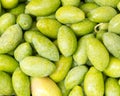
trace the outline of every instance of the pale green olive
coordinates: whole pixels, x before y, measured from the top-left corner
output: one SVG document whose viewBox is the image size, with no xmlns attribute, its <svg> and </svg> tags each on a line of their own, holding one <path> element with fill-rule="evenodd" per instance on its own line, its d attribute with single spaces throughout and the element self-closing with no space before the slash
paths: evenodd
<svg viewBox="0 0 120 96">
<path fill-rule="evenodd" d="M 68 5 L 69 6 L 63 6 L 61 7 L 57 10 L 55 15 L 57 20 L 64 24 L 71 23 L 76 23 L 83 20 L 84 18 L 85 20 L 85 13 L 80 9 L 76 7 Z"/>
<path fill-rule="evenodd" d="M 19 1 L 20 0 L 1 0 L 1 5 L 2 3 L 3 8 L 10 9 L 16 7 Z"/>
<path fill-rule="evenodd" d="M 31 0 L 26 6 L 26 12 L 36 16 L 44 16 L 54 13 L 60 5 L 60 0 Z"/>
<path fill-rule="evenodd" d="M 117 12 L 114 8 L 107 6 L 101 6 L 103 7 L 99 7 L 94 9 L 89 12 L 88 12 L 87 16 L 91 21 L 99 23 L 108 22 L 117 14 Z M 109 10 L 109 11 L 108 12 L 108 10 Z"/>
</svg>

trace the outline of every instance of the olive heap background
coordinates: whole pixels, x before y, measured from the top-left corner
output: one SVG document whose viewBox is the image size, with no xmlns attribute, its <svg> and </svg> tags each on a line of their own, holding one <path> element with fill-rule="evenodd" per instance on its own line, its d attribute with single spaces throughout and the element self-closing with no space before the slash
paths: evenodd
<svg viewBox="0 0 120 96">
<path fill-rule="evenodd" d="M 1 0 L 0 3 L 0 61 L 0 96 L 12 96 L 10 95 L 19 96 L 120 96 L 120 0 Z"/>
</svg>

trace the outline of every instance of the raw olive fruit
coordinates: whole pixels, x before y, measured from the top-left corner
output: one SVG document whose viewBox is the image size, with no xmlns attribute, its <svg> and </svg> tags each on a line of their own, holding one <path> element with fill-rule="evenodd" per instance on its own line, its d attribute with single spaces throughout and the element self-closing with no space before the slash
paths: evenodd
<svg viewBox="0 0 120 96">
<path fill-rule="evenodd" d="M 101 43 L 98 39 L 91 37 L 87 39 L 87 52 L 88 58 L 94 67 L 100 71 L 102 71 L 108 66 L 109 60 L 109 54 L 107 50 L 103 44 L 104 43 Z"/>
<path fill-rule="evenodd" d="M 80 9 L 76 7 L 69 5 L 67 6 L 63 6 L 61 7 L 57 10 L 55 15 L 57 20 L 64 24 L 71 23 L 76 23 L 83 20 L 84 18 L 85 20 L 85 13 Z"/>
<path fill-rule="evenodd" d="M 63 56 L 61 56 L 59 61 L 56 62 L 56 67 L 57 67 L 55 71 L 50 75 L 50 78 L 54 80 L 55 82 L 59 82 L 64 79 L 71 67 L 72 63 L 72 56 L 67 57 Z"/>
<path fill-rule="evenodd" d="M 93 0 L 94 2 L 101 6 L 106 6 L 117 7 L 117 5 L 120 0 Z"/>
<path fill-rule="evenodd" d="M 71 25 L 71 29 L 74 31 L 77 36 L 80 36 L 88 34 L 92 32 L 93 32 L 94 28 L 96 24 L 96 23 L 93 22 L 88 19 L 85 19 L 79 22 L 80 23 L 75 23 Z"/>
<path fill-rule="evenodd" d="M 64 25 L 63 25 L 59 28 L 57 38 L 58 46 L 61 52 L 64 56 L 71 56 L 75 51 L 77 47 L 77 40 L 75 35 L 72 29 Z"/>
<path fill-rule="evenodd" d="M 109 63 L 109 64 L 105 70 L 104 71 L 105 75 L 109 76 L 110 77 L 116 78 L 120 77 L 120 70 L 119 72 L 120 68 L 120 60 L 118 58 L 112 57 L 111 56 Z"/>
<path fill-rule="evenodd" d="M 4 95 L 2 96 L 6 95 L 10 95 L 11 96 L 14 92 L 14 90 L 12 84 L 12 80 L 9 74 L 6 73 L 2 71 L 0 71 L 0 95 Z"/>
<path fill-rule="evenodd" d="M 104 33 L 102 39 L 104 44 L 110 53 L 114 56 L 120 59 L 120 50 L 119 52 L 120 48 L 120 36 L 112 32 L 106 32 L 108 33 Z"/>
<path fill-rule="evenodd" d="M 16 20 L 14 15 L 10 13 L 7 13 L 3 14 L 0 18 L 0 35 L 2 35 L 9 26 L 10 28 L 10 26 L 15 24 Z"/>
<path fill-rule="evenodd" d="M 84 96 L 83 91 L 81 87 L 82 86 L 75 86 L 71 91 L 68 96 Z"/>
<path fill-rule="evenodd" d="M 30 44 L 26 42 L 21 44 L 15 49 L 14 54 L 14 56 L 17 61 L 20 61 L 26 57 L 32 55 L 32 48 Z"/>
<path fill-rule="evenodd" d="M 30 83 L 29 78 L 26 74 L 22 72 L 20 68 L 19 67 L 17 68 L 16 69 L 13 74 L 12 77 L 12 79 L 13 87 L 17 96 L 30 96 Z"/>
<path fill-rule="evenodd" d="M 80 10 L 81 8 L 86 14 L 92 10 L 99 7 L 96 3 L 90 2 L 86 3 L 85 3 L 80 6 Z"/>
<path fill-rule="evenodd" d="M 28 56 L 26 57 L 22 60 L 20 62 L 20 67 L 23 72 L 28 75 L 31 76 L 43 77 L 48 76 L 54 72 L 56 68 L 57 67 L 53 64 L 55 63 L 53 63 L 47 59 L 37 56 Z"/>
<path fill-rule="evenodd" d="M 120 14 L 118 14 L 114 16 L 110 21 L 108 25 L 108 30 L 109 32 L 113 32 L 117 34 L 120 34 L 120 21 L 119 17 L 120 19 Z"/>
<path fill-rule="evenodd" d="M 43 18 L 39 20 L 38 21 L 36 27 L 37 25 L 37 27 L 40 31 L 42 33 L 46 36 L 51 38 L 55 38 L 53 39 L 57 38 L 58 31 L 61 26 L 61 22 L 60 24 L 57 20 L 48 18 Z"/>
<path fill-rule="evenodd" d="M 120 85 L 118 84 L 118 80 L 114 78 L 108 78 L 105 83 L 105 96 L 119 96 L 120 94 Z"/>
<path fill-rule="evenodd" d="M 2 54 L 0 56 L 0 71 L 4 71 L 10 73 L 14 72 L 17 67 L 19 66 L 17 61 L 12 57 L 8 55 Z"/>
<path fill-rule="evenodd" d="M 32 25 L 32 17 L 30 15 L 26 14 L 21 14 L 17 16 L 17 21 L 16 19 L 17 24 L 21 25 L 19 26 L 24 30 L 28 30 Z"/>
<path fill-rule="evenodd" d="M 0 53 L 6 53 L 15 49 L 15 48 L 22 40 L 22 33 L 23 35 L 22 30 L 19 25 L 15 24 L 16 25 L 12 25 L 6 29 L 6 31 L 1 35 L 0 40 Z"/>
<path fill-rule="evenodd" d="M 46 37 L 42 35 L 34 35 L 32 39 L 32 43 L 34 46 L 34 47 L 40 56 L 41 56 L 53 61 L 58 61 L 59 59 L 59 53 L 57 48 L 51 40 Z"/>
<path fill-rule="evenodd" d="M 51 14 L 55 12 L 60 5 L 60 0 L 31 0 L 26 6 L 26 12 L 36 16 L 43 16 Z"/>
<path fill-rule="evenodd" d="M 19 0 L 1 0 L 1 5 L 2 3 L 3 8 L 7 9 L 11 9 L 15 7 L 16 7 L 19 2 Z"/>
<path fill-rule="evenodd" d="M 89 96 L 103 96 L 104 92 L 104 82 L 102 73 L 93 67 L 92 66 L 86 74 L 84 80 L 84 90 L 86 95 Z"/>
<path fill-rule="evenodd" d="M 88 19 L 92 20 L 91 21 L 99 23 L 104 22 L 109 22 L 117 13 L 117 12 L 114 8 L 107 6 L 101 6 L 103 7 L 99 7 L 94 9 L 89 12 L 88 13 L 87 15 Z M 108 10 L 109 10 L 109 11 L 108 12 Z"/>
<path fill-rule="evenodd" d="M 82 65 L 81 66 L 77 66 L 72 68 L 68 73 L 66 77 L 64 82 L 65 84 L 66 89 L 69 90 L 67 89 L 72 89 L 73 87 L 79 84 L 81 84 L 84 79 L 85 74 L 87 73 L 88 69 L 86 66 Z"/>
<path fill-rule="evenodd" d="M 31 77 L 31 84 L 32 96 L 62 96 L 61 90 L 59 88 L 56 84 L 56 83 L 51 80 L 50 78 L 46 77 L 41 77 L 43 78 L 37 77 Z"/>
</svg>

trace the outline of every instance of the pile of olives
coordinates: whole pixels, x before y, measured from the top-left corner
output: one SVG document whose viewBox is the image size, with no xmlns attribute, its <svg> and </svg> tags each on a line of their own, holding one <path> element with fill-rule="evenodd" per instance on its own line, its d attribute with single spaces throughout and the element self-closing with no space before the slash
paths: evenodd
<svg viewBox="0 0 120 96">
<path fill-rule="evenodd" d="M 0 96 L 59 96 L 120 96 L 120 0 L 0 0 Z"/>
</svg>

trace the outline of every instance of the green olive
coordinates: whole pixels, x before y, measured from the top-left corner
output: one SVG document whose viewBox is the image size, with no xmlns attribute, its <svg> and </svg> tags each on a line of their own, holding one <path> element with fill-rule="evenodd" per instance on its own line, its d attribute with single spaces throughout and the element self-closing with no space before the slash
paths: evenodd
<svg viewBox="0 0 120 96">
<path fill-rule="evenodd" d="M 13 73 L 18 66 L 18 62 L 11 56 L 7 55 L 0 55 L 0 71 L 8 72 L 9 73 Z"/>
<path fill-rule="evenodd" d="M 4 13 L 6 14 L 1 15 L 0 20 L 0 35 L 4 33 L 9 26 L 10 28 L 10 26 L 15 24 L 16 20 L 15 16 L 13 14 L 9 13 Z"/>
<path fill-rule="evenodd" d="M 88 34 L 92 32 L 93 32 L 94 28 L 96 24 L 96 23 L 89 20 L 89 19 L 85 19 L 83 20 L 78 23 L 71 24 L 71 26 L 70 26 L 73 31 L 74 31 L 77 36 L 80 36 Z"/>
<path fill-rule="evenodd" d="M 54 63 L 49 60 L 42 57 L 36 56 L 28 56 L 26 57 L 22 60 L 20 62 L 20 67 L 23 72 L 28 75 L 31 76 L 43 77 L 48 76 L 55 71 L 56 67 Z"/>
<path fill-rule="evenodd" d="M 120 74 L 118 70 L 120 69 L 120 60 L 118 58 L 112 57 L 111 56 L 109 64 L 105 70 L 104 71 L 105 74 L 110 77 L 115 78 L 120 77 Z"/>
<path fill-rule="evenodd" d="M 66 77 L 64 82 L 65 84 L 65 86 L 67 90 L 71 89 L 76 86 L 76 85 L 81 84 L 84 79 L 85 74 L 87 73 L 88 69 L 86 66 L 82 65 L 81 66 L 77 66 L 71 69 L 68 73 Z"/>
<path fill-rule="evenodd" d="M 23 35 L 22 30 L 19 25 L 15 24 L 16 25 L 13 25 L 7 28 L 5 32 L 1 35 L 0 40 L 0 53 L 7 53 L 13 50 L 17 47 L 18 43 L 19 45 L 22 40 L 22 33 Z"/>
<path fill-rule="evenodd" d="M 93 0 L 94 2 L 101 6 L 106 6 L 117 7 L 117 5 L 120 0 Z"/>
<path fill-rule="evenodd" d="M 19 1 L 20 0 L 1 0 L 1 5 L 2 3 L 3 8 L 10 9 L 16 7 Z"/>
<path fill-rule="evenodd" d="M 39 22 L 38 20 L 36 25 L 37 27 L 40 31 L 42 33 L 46 36 L 52 38 L 57 38 L 58 31 L 61 26 L 61 23 L 54 19 L 47 18 L 43 18 L 39 20 Z"/>
<path fill-rule="evenodd" d="M 85 20 L 85 13 L 80 9 L 76 7 L 69 5 L 67 6 L 63 6 L 61 7 L 57 10 L 55 15 L 57 20 L 64 24 L 71 23 L 76 23 L 83 20 L 84 18 Z"/>
<path fill-rule="evenodd" d="M 32 17 L 30 15 L 26 14 L 20 14 L 17 18 L 17 24 L 19 24 L 23 30 L 28 30 L 32 25 Z"/>
<path fill-rule="evenodd" d="M 104 82 L 102 73 L 95 68 L 94 67 L 90 67 L 89 71 L 86 73 L 84 80 L 84 90 L 86 95 L 89 96 L 103 96 L 104 92 Z"/>
<path fill-rule="evenodd" d="M 117 34 L 120 34 L 120 22 L 119 17 L 120 19 L 120 14 L 118 14 L 114 16 L 110 21 L 108 25 L 108 30 L 109 32 L 113 32 Z"/>
<path fill-rule="evenodd" d="M 52 78 L 55 82 L 59 82 L 63 80 L 67 74 L 71 67 L 72 63 L 72 57 L 71 56 L 69 57 L 61 56 L 59 61 L 57 62 L 56 63 L 57 68 L 56 69 L 50 76 L 50 78 Z"/>
<path fill-rule="evenodd" d="M 20 4 L 14 8 L 12 8 L 9 12 L 15 15 L 16 16 L 20 15 L 20 14 L 24 13 L 25 9 L 25 4 L 23 3 L 21 4 Z"/>
<path fill-rule="evenodd" d="M 15 49 L 14 54 L 14 56 L 17 61 L 20 61 L 26 57 L 32 55 L 32 48 L 30 44 L 26 42 L 21 44 Z"/>
<path fill-rule="evenodd" d="M 35 77 L 31 77 L 31 84 L 32 96 L 63 96 L 60 89 L 55 82 L 54 82 L 48 77 L 41 77 L 43 78 Z"/>
<path fill-rule="evenodd" d="M 91 21 L 99 23 L 108 22 L 117 14 L 117 12 L 114 8 L 107 6 L 101 6 L 103 7 L 99 7 L 94 9 L 89 12 L 88 12 L 87 16 Z M 109 10 L 109 11 L 108 12 L 108 10 Z"/>
<path fill-rule="evenodd" d="M 60 5 L 60 0 L 31 0 L 26 6 L 26 12 L 36 16 L 44 16 L 49 15 L 55 12 Z"/>
<path fill-rule="evenodd" d="M 29 78 L 26 74 L 22 72 L 20 68 L 19 67 L 17 68 L 16 69 L 13 74 L 12 77 L 12 81 L 13 87 L 15 91 L 15 92 L 18 96 L 22 95 L 25 96 L 30 96 L 30 82 Z"/>
<path fill-rule="evenodd" d="M 114 78 L 108 78 L 105 83 L 105 96 L 111 96 L 109 95 L 115 96 L 119 96 L 120 94 L 120 87 L 118 83 L 118 80 Z"/>
<path fill-rule="evenodd" d="M 4 72 L 0 71 L 0 93 L 2 96 L 5 95 L 10 95 L 11 96 L 14 92 L 14 90 L 12 84 L 12 80 L 10 75 Z"/>
<path fill-rule="evenodd" d="M 58 33 L 57 39 L 58 45 L 58 47 L 63 55 L 66 56 L 71 56 L 75 51 L 77 47 L 77 39 L 72 29 L 64 25 L 60 27 Z"/>
<path fill-rule="evenodd" d="M 92 10 L 99 7 L 96 3 L 90 2 L 86 3 L 85 3 L 80 6 L 80 10 L 81 8 L 86 14 Z"/>
</svg>

